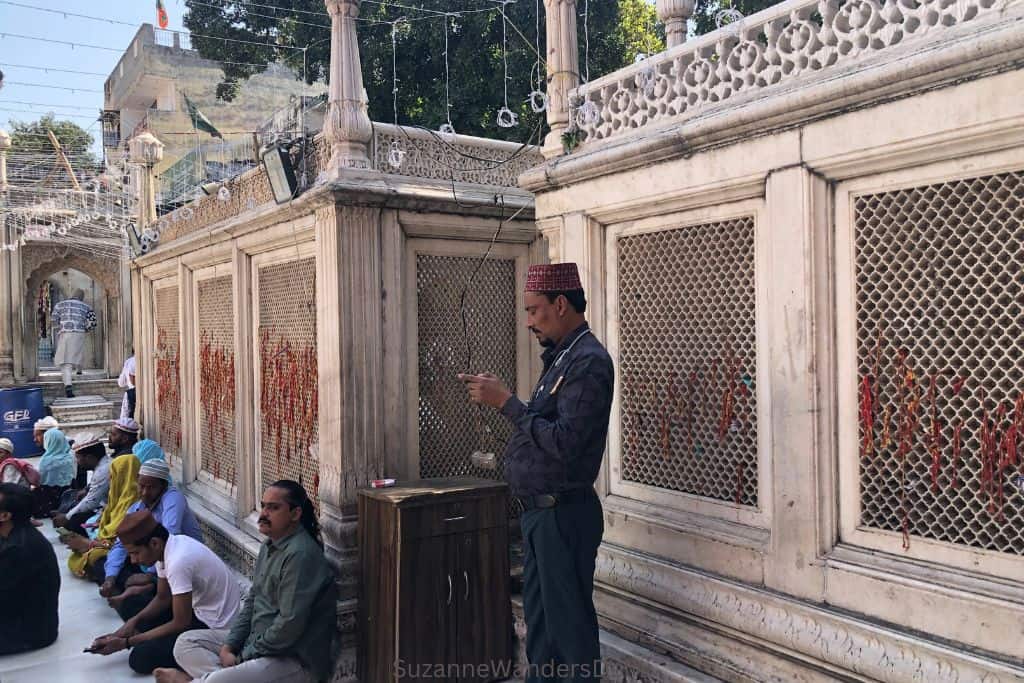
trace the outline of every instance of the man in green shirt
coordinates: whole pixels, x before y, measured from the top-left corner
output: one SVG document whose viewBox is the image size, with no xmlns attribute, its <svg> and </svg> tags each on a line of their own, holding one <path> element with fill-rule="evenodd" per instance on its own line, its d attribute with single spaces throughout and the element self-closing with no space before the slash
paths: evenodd
<svg viewBox="0 0 1024 683">
<path fill-rule="evenodd" d="M 230 629 L 195 630 L 183 633 L 174 645 L 174 657 L 181 670 L 165 668 L 154 670 L 155 679 L 162 683 L 183 683 L 194 679 L 214 683 L 327 681 L 331 677 L 337 594 L 334 576 L 324 555 L 319 526 L 312 503 L 301 485 L 291 480 L 280 480 L 264 490 L 258 522 L 260 532 L 268 537 L 261 547 L 255 568 L 252 587 Z"/>
</svg>

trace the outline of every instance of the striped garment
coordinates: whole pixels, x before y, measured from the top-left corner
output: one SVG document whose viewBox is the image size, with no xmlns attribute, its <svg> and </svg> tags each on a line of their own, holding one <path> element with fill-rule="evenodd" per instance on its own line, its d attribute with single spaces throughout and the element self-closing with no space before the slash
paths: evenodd
<svg viewBox="0 0 1024 683">
<path fill-rule="evenodd" d="M 67 299 L 56 304 L 52 313 L 52 326 L 62 332 L 88 332 L 96 327 L 96 317 L 91 307 L 83 302 L 76 299 Z"/>
</svg>

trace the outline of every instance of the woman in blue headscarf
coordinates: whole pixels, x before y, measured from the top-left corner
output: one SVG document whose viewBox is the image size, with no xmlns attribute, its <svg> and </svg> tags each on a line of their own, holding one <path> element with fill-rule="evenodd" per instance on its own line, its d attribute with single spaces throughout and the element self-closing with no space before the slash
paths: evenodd
<svg viewBox="0 0 1024 683">
<path fill-rule="evenodd" d="M 57 506 L 57 502 L 63 493 L 68 490 L 75 477 L 77 468 L 76 461 L 65 436 L 58 428 L 51 428 L 45 432 L 43 439 L 44 453 L 38 464 L 38 470 L 40 474 L 40 486 L 33 490 L 34 502 L 34 517 L 48 517 Z"/>
<path fill-rule="evenodd" d="M 150 460 L 155 459 L 166 460 L 165 454 L 159 445 L 155 441 L 148 439 L 143 439 L 135 444 L 132 449 L 132 452 L 140 462 L 140 466 Z M 173 484 L 172 480 L 169 484 Z"/>
<path fill-rule="evenodd" d="M 156 442 L 150 439 L 144 439 L 139 441 L 133 446 L 132 451 L 140 461 L 140 464 L 145 464 L 148 460 L 155 459 L 160 459 L 165 460 L 164 452 Z"/>
</svg>

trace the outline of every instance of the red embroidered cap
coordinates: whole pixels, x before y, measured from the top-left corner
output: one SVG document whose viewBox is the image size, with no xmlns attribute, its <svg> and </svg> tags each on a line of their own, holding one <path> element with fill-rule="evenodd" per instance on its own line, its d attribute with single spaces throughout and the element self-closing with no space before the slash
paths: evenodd
<svg viewBox="0 0 1024 683">
<path fill-rule="evenodd" d="M 555 264 L 533 265 L 529 266 L 525 291 L 530 292 L 562 292 L 583 289 L 576 262 Z"/>
</svg>

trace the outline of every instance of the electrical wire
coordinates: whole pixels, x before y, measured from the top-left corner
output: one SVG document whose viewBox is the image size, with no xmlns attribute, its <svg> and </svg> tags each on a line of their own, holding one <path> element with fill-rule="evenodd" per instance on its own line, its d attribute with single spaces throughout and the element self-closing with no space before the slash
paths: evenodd
<svg viewBox="0 0 1024 683">
<path fill-rule="evenodd" d="M 0 100 L 0 104 L 14 104 L 30 106 L 64 108 L 82 110 L 95 111 L 96 107 L 86 107 L 71 105 L 54 104 L 8 100 Z"/>
<path fill-rule="evenodd" d="M 110 51 L 114 52 L 123 53 L 124 49 L 83 43 L 81 43 L 31 36 L 6 32 L 0 32 L 0 38 L 5 38 L 10 37 L 29 40 L 33 40 L 57 44 L 69 45 L 73 48 L 80 47 Z"/>
<path fill-rule="evenodd" d="M 45 67 L 6 63 L 0 63 L 0 66 L 3 66 L 13 68 L 20 68 L 36 70 L 47 72 L 51 71 L 65 73 L 105 77 L 109 76 L 109 74 L 94 72 L 81 71 L 64 69 L 52 67 Z"/>
<path fill-rule="evenodd" d="M 5 108 L 0 107 L 0 111 L 3 111 L 11 113 L 29 114 L 37 116 L 51 112 L 42 112 L 36 111 Z M 87 120 L 96 120 L 96 117 L 78 114 L 60 114 L 60 118 L 64 118 L 66 119 L 71 118 Z"/>
</svg>

